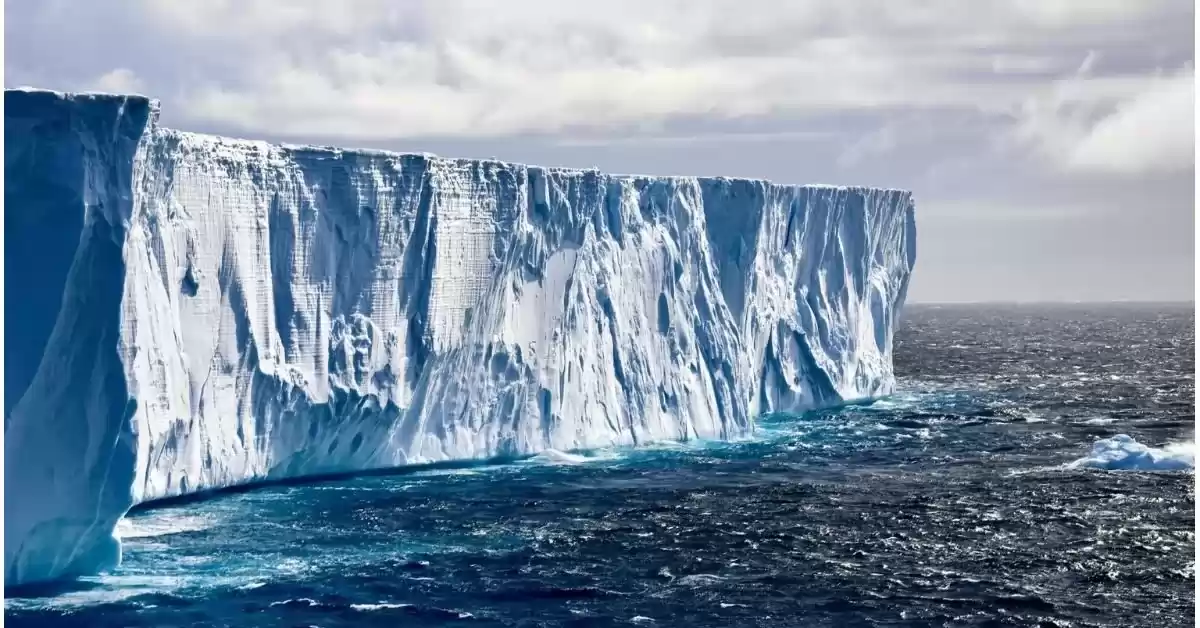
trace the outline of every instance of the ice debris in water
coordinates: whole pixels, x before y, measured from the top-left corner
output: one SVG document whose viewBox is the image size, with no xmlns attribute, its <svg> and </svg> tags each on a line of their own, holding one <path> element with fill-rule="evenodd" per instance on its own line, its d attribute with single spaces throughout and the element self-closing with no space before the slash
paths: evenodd
<svg viewBox="0 0 1200 628">
<path fill-rule="evenodd" d="M 1194 469 L 1195 442 L 1173 443 L 1160 448 L 1149 447 L 1124 434 L 1119 434 L 1112 437 L 1098 440 L 1089 455 L 1068 464 L 1066 468 L 1089 468 L 1109 470 L 1163 471 Z"/>
</svg>

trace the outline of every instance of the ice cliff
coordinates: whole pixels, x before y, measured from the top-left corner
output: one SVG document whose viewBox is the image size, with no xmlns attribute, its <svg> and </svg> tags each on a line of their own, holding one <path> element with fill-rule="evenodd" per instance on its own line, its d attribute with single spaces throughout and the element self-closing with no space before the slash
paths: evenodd
<svg viewBox="0 0 1200 628">
<path fill-rule="evenodd" d="M 895 190 L 779 185 L 750 179 L 627 176 L 422 155 L 273 145 L 176 131 L 156 125 L 157 103 L 141 97 L 5 90 L 5 569 L 7 586 L 97 572 L 120 560 L 113 527 L 132 504 L 259 480 L 430 462 L 694 438 L 727 438 L 746 433 L 758 413 L 808 409 L 887 394 L 892 386 L 892 335 L 916 254 L 911 195 Z"/>
</svg>

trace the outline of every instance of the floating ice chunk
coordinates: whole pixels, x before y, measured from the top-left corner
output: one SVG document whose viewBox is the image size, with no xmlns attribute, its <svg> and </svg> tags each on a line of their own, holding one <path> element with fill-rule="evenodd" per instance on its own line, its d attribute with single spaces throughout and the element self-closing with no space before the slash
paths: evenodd
<svg viewBox="0 0 1200 628">
<path fill-rule="evenodd" d="M 1113 437 L 1098 440 L 1093 446 L 1092 451 L 1089 455 L 1067 464 L 1067 468 L 1089 468 L 1111 470 L 1161 471 L 1186 470 L 1194 468 L 1195 442 L 1169 444 L 1161 448 L 1149 447 L 1124 434 L 1119 434 Z"/>
</svg>

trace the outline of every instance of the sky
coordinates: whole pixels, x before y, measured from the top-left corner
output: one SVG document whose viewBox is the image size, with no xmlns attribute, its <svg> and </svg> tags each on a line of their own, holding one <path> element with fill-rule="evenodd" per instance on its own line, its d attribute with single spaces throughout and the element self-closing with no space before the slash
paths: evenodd
<svg viewBox="0 0 1200 628">
<path fill-rule="evenodd" d="M 161 123 L 176 128 L 275 141 L 393 149 L 640 174 L 746 176 L 787 182 L 868 185 L 912 189 L 917 211 L 918 257 L 909 302 L 1194 300 L 1195 201 L 1194 4 L 1187 0 L 608 0 L 604 2 L 523 0 L 10 0 L 5 3 L 4 85 L 141 93 L 161 100 Z"/>
</svg>

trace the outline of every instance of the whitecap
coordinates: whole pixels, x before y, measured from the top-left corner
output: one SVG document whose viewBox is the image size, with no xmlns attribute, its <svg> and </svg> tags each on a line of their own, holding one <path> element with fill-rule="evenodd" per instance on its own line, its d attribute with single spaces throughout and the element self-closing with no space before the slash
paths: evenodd
<svg viewBox="0 0 1200 628">
<path fill-rule="evenodd" d="M 182 514 L 167 510 L 136 517 L 124 518 L 118 521 L 114 534 L 119 540 L 140 539 L 150 538 L 180 533 L 202 531 L 216 526 L 219 522 L 215 516 L 207 515 Z"/>
<path fill-rule="evenodd" d="M 554 449 L 549 449 L 540 453 L 534 457 L 534 461 L 553 464 L 580 464 L 590 461 L 586 456 L 570 453 Z"/>
<path fill-rule="evenodd" d="M 355 611 L 366 612 L 389 609 L 401 609 L 413 607 L 413 604 L 380 602 L 375 604 L 351 604 L 350 608 Z"/>
<path fill-rule="evenodd" d="M 567 452 L 555 449 L 549 449 L 541 452 L 530 460 L 535 463 L 561 465 L 576 465 L 594 462 L 613 460 L 619 456 L 615 452 L 607 451 L 589 455 L 580 454 Z"/>
<path fill-rule="evenodd" d="M 298 605 L 303 604 L 311 607 L 320 605 L 317 601 L 310 598 L 300 598 L 296 599 L 289 599 L 270 603 L 269 606 L 272 607 L 288 605 Z"/>
<path fill-rule="evenodd" d="M 714 574 L 690 574 L 677 579 L 672 583 L 680 586 L 701 587 L 714 585 L 724 580 L 722 577 Z"/>
<path fill-rule="evenodd" d="M 5 611 L 13 609 L 30 610 L 65 609 L 115 603 L 146 594 L 157 593 L 167 593 L 186 584 L 183 578 L 168 576 L 115 576 L 103 574 L 80 578 L 79 582 L 103 585 L 103 588 L 86 587 L 51 597 L 9 598 L 5 600 Z"/>
</svg>

